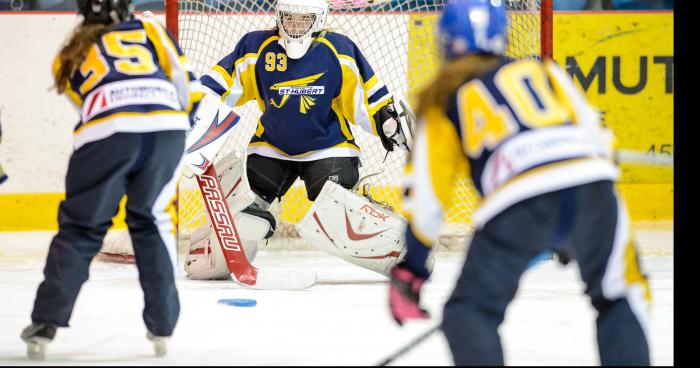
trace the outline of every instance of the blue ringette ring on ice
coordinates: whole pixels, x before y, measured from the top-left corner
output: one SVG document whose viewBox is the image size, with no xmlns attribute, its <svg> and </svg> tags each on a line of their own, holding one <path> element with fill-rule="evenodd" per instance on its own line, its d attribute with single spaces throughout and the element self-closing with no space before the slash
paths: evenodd
<svg viewBox="0 0 700 368">
<path fill-rule="evenodd" d="M 217 303 L 222 304 L 233 306 L 244 307 L 252 307 L 257 305 L 257 301 L 254 299 L 248 299 L 235 298 L 231 299 L 219 299 Z"/>
</svg>

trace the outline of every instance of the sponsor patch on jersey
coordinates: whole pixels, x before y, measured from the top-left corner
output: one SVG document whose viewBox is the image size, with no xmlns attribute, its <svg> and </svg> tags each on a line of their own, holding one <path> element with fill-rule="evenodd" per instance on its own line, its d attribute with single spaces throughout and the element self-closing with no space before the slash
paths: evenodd
<svg viewBox="0 0 700 368">
<path fill-rule="evenodd" d="M 325 94 L 325 86 L 310 86 L 308 85 L 315 82 L 325 74 L 325 72 L 305 77 L 274 84 L 270 88 L 271 91 L 277 91 L 278 95 L 283 96 L 279 103 L 272 99 L 270 99 L 270 104 L 277 109 L 281 109 L 287 102 L 290 96 L 294 95 L 301 96 L 300 98 L 299 111 L 305 115 L 315 104 L 316 99 L 309 96 L 314 95 L 320 95 Z"/>
<path fill-rule="evenodd" d="M 175 110 L 180 110 L 181 108 L 176 89 L 171 83 L 164 80 L 151 78 L 146 78 L 142 79 L 128 80 L 123 81 L 108 83 L 96 89 L 87 95 L 83 104 L 82 117 L 82 122 L 87 122 L 95 116 L 104 112 L 114 109 L 126 106 L 141 105 L 162 105 L 167 106 Z"/>
<path fill-rule="evenodd" d="M 288 87 L 279 87 L 279 94 L 282 95 L 321 95 L 325 93 L 324 86 L 290 86 Z"/>
<path fill-rule="evenodd" d="M 580 126 L 563 126 L 550 128 L 526 131 L 509 140 L 505 141 L 489 158 L 485 165 L 481 180 L 484 193 L 490 192 L 511 178 L 531 168 L 550 162 L 580 157 L 599 157 L 605 155 L 605 148 L 595 136 Z"/>
</svg>

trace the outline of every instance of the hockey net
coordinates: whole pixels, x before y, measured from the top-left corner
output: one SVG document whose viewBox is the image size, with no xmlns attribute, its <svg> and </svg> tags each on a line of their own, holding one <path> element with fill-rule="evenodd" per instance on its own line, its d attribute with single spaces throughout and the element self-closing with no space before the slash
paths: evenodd
<svg viewBox="0 0 700 368">
<path fill-rule="evenodd" d="M 411 101 L 415 93 L 434 74 L 439 59 L 435 46 L 436 22 L 446 0 L 330 0 L 331 8 L 327 22 L 327 28 L 346 35 L 356 42 L 380 78 L 394 95 Z M 249 31 L 274 28 L 274 0 L 167 0 L 166 5 L 166 21 L 169 31 L 177 37 L 197 76 L 203 75 L 223 57 L 232 52 L 238 40 Z M 375 200 L 386 203 L 401 213 L 401 176 L 406 157 L 405 153 L 394 151 L 387 156 L 378 138 L 372 137 L 357 126 L 351 126 L 357 141 L 362 150 L 360 178 L 366 177 L 357 189 L 362 193 L 365 188 Z M 551 21 L 551 7 L 546 0 L 508 0 L 507 4 L 510 26 L 510 33 L 507 54 L 516 58 L 531 56 L 540 57 L 547 48 L 546 24 Z M 286 245 L 301 241 L 294 225 L 301 220 L 312 203 L 307 200 L 303 181 L 297 180 L 286 195 L 271 210 L 278 220 L 278 229 L 273 239 Z M 440 242 L 451 247 L 471 232 L 471 220 L 475 207 L 475 195 L 472 187 L 463 181 L 455 189 L 452 208 L 448 209 L 445 226 L 441 233 Z M 179 242 L 187 242 L 192 231 L 207 222 L 204 205 L 194 178 L 183 177 L 179 184 L 178 204 L 179 208 Z M 256 122 L 261 113 L 252 101 L 240 108 L 242 120 L 216 160 L 233 150 L 243 155 L 256 126 Z"/>
</svg>

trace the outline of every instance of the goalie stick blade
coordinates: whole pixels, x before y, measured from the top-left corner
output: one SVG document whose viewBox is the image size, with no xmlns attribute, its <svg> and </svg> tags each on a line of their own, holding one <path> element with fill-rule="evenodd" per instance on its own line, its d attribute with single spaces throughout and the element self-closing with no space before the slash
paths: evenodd
<svg viewBox="0 0 700 368">
<path fill-rule="evenodd" d="M 308 289 L 316 283 L 317 277 L 316 271 L 310 270 L 272 270 L 258 269 L 256 280 L 255 284 L 252 285 L 238 281 L 236 277 L 232 274 L 233 279 L 240 284 L 254 289 L 267 290 L 301 290 Z"/>
</svg>

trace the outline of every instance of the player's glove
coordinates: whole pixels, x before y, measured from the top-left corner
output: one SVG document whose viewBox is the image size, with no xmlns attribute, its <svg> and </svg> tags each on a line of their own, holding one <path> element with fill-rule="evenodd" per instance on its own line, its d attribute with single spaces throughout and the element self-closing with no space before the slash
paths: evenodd
<svg viewBox="0 0 700 368">
<path fill-rule="evenodd" d="M 430 317 L 428 312 L 420 307 L 419 303 L 420 299 L 420 291 L 426 279 L 416 275 L 403 263 L 399 263 L 391 269 L 390 274 L 391 282 L 389 290 L 389 304 L 390 310 L 395 321 L 401 326 L 407 319 L 427 319 Z"/>
<path fill-rule="evenodd" d="M 412 138 L 412 126 L 413 122 L 412 114 L 404 110 L 401 115 L 396 111 L 393 101 L 378 110 L 374 117 L 375 121 L 378 125 L 378 134 L 382 144 L 386 151 L 390 152 L 394 150 L 394 147 L 398 147 L 403 150 L 408 151 L 410 144 L 409 139 Z M 407 105 L 403 104 L 403 102 L 399 101 L 403 109 L 407 109 Z"/>
</svg>

